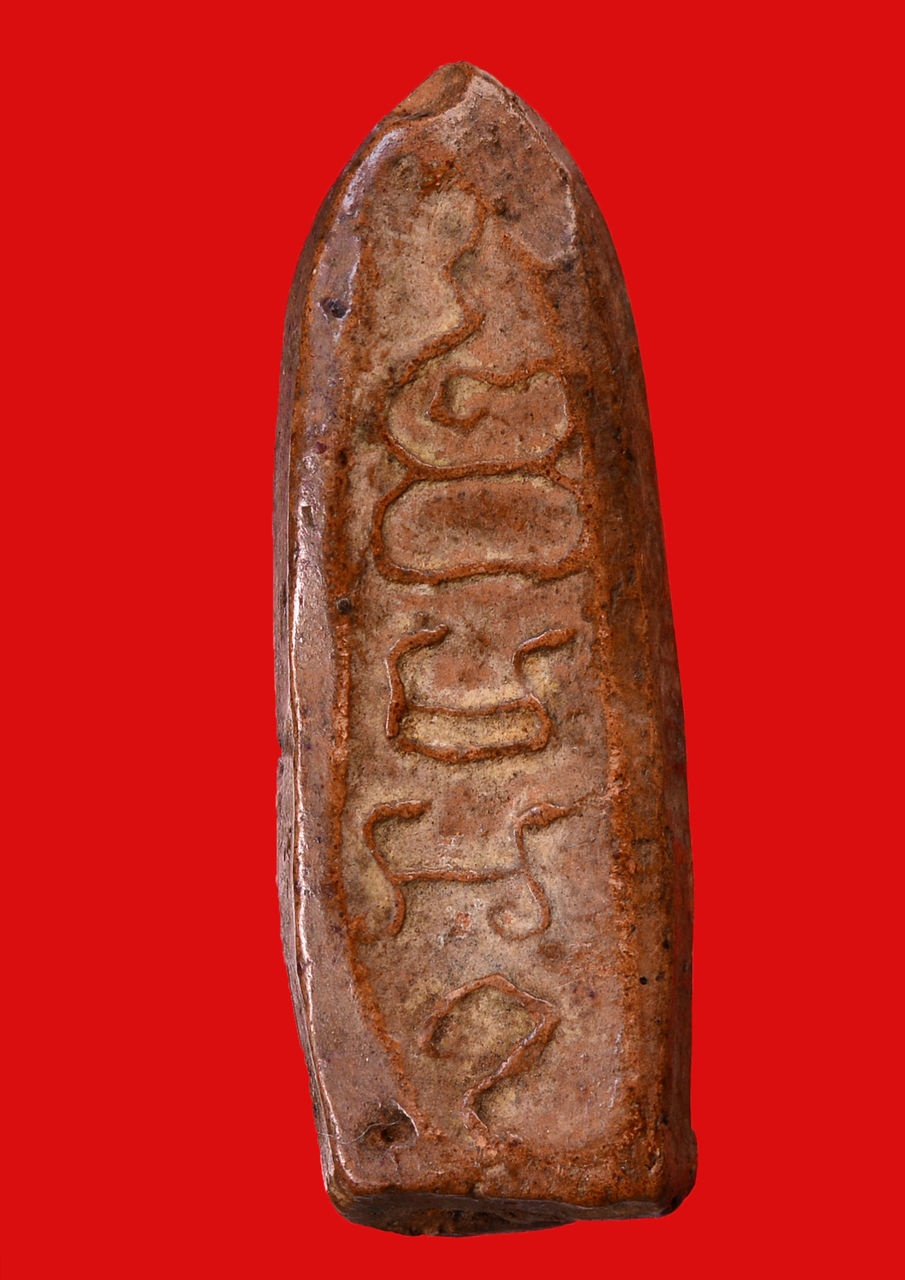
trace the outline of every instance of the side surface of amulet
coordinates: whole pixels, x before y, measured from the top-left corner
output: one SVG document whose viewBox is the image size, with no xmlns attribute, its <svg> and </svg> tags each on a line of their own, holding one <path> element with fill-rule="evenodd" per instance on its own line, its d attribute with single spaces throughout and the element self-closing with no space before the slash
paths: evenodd
<svg viewBox="0 0 905 1280">
<path fill-rule="evenodd" d="M 693 1185 L 696 1155 L 690 1116 L 691 879 L 682 712 L 651 439 L 637 342 L 622 276 L 602 216 L 568 153 L 521 99 L 467 63 L 439 69 L 372 132 L 328 195 L 301 255 L 286 319 L 277 449 L 275 521 L 276 660 L 280 740 L 279 875 L 285 955 L 310 1076 L 326 1186 L 336 1207 L 353 1221 L 407 1234 L 513 1231 L 583 1219 L 660 1215 L 677 1206 Z"/>
</svg>

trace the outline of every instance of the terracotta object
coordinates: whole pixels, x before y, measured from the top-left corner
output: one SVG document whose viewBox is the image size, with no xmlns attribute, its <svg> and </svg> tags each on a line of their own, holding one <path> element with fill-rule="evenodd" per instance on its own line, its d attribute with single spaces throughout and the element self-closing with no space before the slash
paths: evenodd
<svg viewBox="0 0 905 1280">
<path fill-rule="evenodd" d="M 576 1219 L 665 1214 L 687 1194 L 694 1180 L 695 1144 L 689 1121 L 691 886 L 681 706 L 650 434 L 637 343 L 618 263 L 600 213 L 570 158 L 540 118 L 496 81 L 464 63 L 439 69 L 372 133 L 327 197 L 301 256 L 287 314 L 276 477 L 276 649 L 281 748 L 279 877 L 287 964 L 307 1055 L 327 1188 L 338 1209 L 354 1221 L 405 1233 L 466 1233 L 548 1226 Z"/>
</svg>

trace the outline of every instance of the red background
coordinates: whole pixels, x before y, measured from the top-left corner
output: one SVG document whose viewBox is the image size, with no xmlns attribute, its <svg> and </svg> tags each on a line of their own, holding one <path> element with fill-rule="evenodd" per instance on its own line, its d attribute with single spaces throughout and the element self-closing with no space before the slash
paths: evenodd
<svg viewBox="0 0 905 1280">
<path fill-rule="evenodd" d="M 901 491 L 898 250 L 896 81 L 902 75 L 889 5 L 726 4 L 494 7 L 283 5 L 47 6 L 9 19 L 4 44 L 10 228 L 6 237 L 12 388 L 7 448 L 8 747 L 11 908 L 5 934 L 9 1046 L 6 1273 L 11 1276 L 293 1276 L 327 1263 L 369 1274 L 496 1275 L 542 1270 L 644 1277 L 891 1274 L 900 1163 L 896 945 L 901 931 L 900 707 L 894 706 L 901 572 L 895 550 Z M 686 705 L 696 885 L 694 1118 L 701 1149 L 698 1187 L 673 1217 L 467 1241 L 395 1238 L 344 1223 L 323 1194 L 305 1074 L 280 953 L 274 874 L 275 742 L 270 611 L 271 470 L 283 312 L 294 264 L 321 197 L 371 126 L 440 63 L 463 58 L 486 68 L 532 103 L 572 150 L 607 218 L 627 277 L 647 372 Z"/>
</svg>

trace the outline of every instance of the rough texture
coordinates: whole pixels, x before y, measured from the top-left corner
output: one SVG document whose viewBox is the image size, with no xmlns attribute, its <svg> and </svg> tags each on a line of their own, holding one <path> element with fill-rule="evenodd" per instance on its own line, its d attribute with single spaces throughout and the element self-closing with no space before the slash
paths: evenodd
<svg viewBox="0 0 905 1280">
<path fill-rule="evenodd" d="M 659 1215 L 676 1206 L 693 1184 L 696 1148 L 689 1120 L 691 885 L 681 706 L 643 377 L 625 289 L 604 221 L 570 158 L 540 119 L 492 78 L 463 63 L 440 69 L 372 133 L 326 199 L 300 260 L 287 315 L 276 474 L 276 642 L 280 740 L 280 884 L 286 957 L 308 1064 L 328 1191 L 349 1219 L 401 1232 L 458 1234 L 546 1226 L 581 1218 Z"/>
</svg>

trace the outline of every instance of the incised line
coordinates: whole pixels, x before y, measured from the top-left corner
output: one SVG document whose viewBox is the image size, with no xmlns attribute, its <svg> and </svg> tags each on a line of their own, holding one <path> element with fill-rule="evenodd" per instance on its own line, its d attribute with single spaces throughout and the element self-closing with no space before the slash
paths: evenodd
<svg viewBox="0 0 905 1280">
<path fill-rule="evenodd" d="M 386 719 L 386 735 L 401 750 L 414 752 L 449 763 L 462 763 L 540 750 L 546 746 L 553 730 L 553 721 L 540 700 L 529 691 L 523 698 L 505 700 L 472 709 L 451 707 L 441 704 L 414 704 L 409 701 L 399 664 L 403 656 L 412 650 L 441 643 L 449 633 L 447 625 L 404 635 L 392 646 L 385 659 L 390 685 L 390 694 Z M 405 732 L 405 719 L 419 714 L 426 717 L 444 715 L 461 719 L 485 720 L 489 717 L 504 717 L 519 711 L 528 711 L 537 718 L 537 728 L 532 736 L 515 742 L 502 740 L 485 746 L 459 747 L 419 742 Z M 526 682 L 521 666 L 525 657 L 538 650 L 558 648 L 569 642 L 577 632 L 571 628 L 549 630 L 519 645 L 512 656 L 513 667 L 521 684 Z"/>
<path fill-rule="evenodd" d="M 356 934 L 367 943 L 398 936 L 404 925 L 407 909 L 403 886 L 414 882 L 481 883 L 497 882 L 522 876 L 540 912 L 539 923 L 532 927 L 520 930 L 506 925 L 502 917 L 504 906 L 495 907 L 488 916 L 492 928 L 503 939 L 520 941 L 547 930 L 551 919 L 551 909 L 547 895 L 531 871 L 524 836 L 526 829 L 542 828 L 577 811 L 581 801 L 565 807 L 546 802 L 534 806 L 518 816 L 515 826 L 515 838 L 518 855 L 516 865 L 492 871 L 469 871 L 448 869 L 393 871 L 378 845 L 375 830 L 378 824 L 395 819 L 410 820 L 421 816 L 431 808 L 430 800 L 377 806 L 363 824 L 362 833 L 365 844 L 384 876 L 393 894 L 393 908 L 388 922 L 378 931 L 369 931 L 364 916 L 357 917 L 353 924 Z"/>
<path fill-rule="evenodd" d="M 439 1026 L 456 1005 L 473 993 L 486 988 L 494 989 L 516 1000 L 535 1021 L 535 1026 L 515 1047 L 496 1069 L 468 1088 L 462 1100 L 461 1108 L 465 1126 L 482 1146 L 490 1140 L 488 1127 L 478 1113 L 476 1107 L 477 1099 L 503 1080 L 523 1073 L 536 1063 L 550 1039 L 560 1019 L 551 1004 L 517 987 L 501 974 L 496 973 L 475 980 L 452 991 L 440 1000 L 419 1035 L 419 1046 L 421 1050 L 434 1056 L 441 1056 L 434 1042 Z"/>
</svg>

